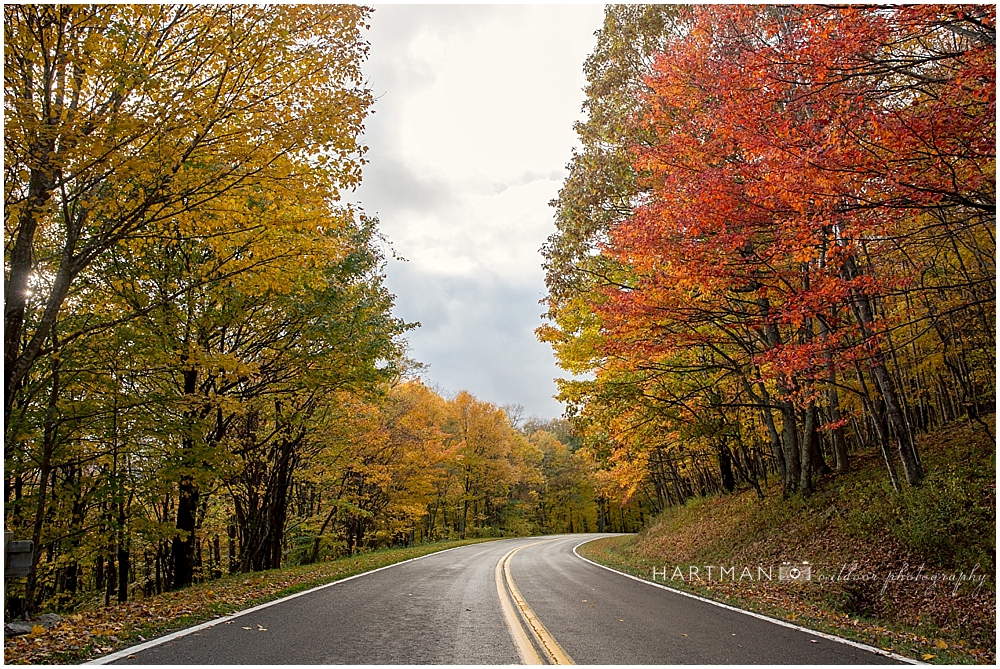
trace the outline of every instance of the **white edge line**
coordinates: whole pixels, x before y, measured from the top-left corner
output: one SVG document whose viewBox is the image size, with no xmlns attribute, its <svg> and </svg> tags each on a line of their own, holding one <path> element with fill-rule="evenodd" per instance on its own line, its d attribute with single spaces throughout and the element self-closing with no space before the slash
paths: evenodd
<svg viewBox="0 0 1000 669">
<path fill-rule="evenodd" d="M 490 542 L 477 542 L 477 543 L 454 547 L 430 553 L 343 578 L 246 609 L 168 634 L 83 663 L 87 665 L 103 665 L 128 656 L 188 635 L 263 609 L 343 583 L 347 581 L 434 555 L 439 555 L 449 551 Z"/>
<path fill-rule="evenodd" d="M 582 560 L 591 564 L 636 581 L 719 607 L 740 613 L 782 626 L 800 631 L 832 641 L 848 645 L 910 664 L 922 665 L 926 663 L 872 646 L 830 634 L 810 629 L 785 621 L 742 609 L 644 579 L 632 575 L 595 562 L 580 555 L 576 550 L 582 545 L 603 537 L 598 537 L 580 542 L 573 547 L 573 553 Z"/>
</svg>

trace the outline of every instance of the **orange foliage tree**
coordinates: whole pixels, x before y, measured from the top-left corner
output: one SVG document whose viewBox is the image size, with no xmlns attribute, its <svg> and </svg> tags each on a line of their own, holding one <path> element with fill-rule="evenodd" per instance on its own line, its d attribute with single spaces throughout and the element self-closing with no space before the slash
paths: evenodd
<svg viewBox="0 0 1000 669">
<path fill-rule="evenodd" d="M 583 415 L 634 453 L 700 443 L 715 453 L 723 489 L 742 479 L 755 486 L 750 466 L 761 454 L 741 451 L 748 429 L 771 447 L 761 450 L 783 479 L 784 492 L 809 491 L 830 454 L 840 472 L 848 467 L 848 446 L 878 442 L 894 482 L 897 457 L 909 485 L 918 485 L 924 475 L 912 434 L 929 426 L 928 414 L 979 416 L 996 392 L 988 370 L 995 345 L 995 10 L 986 7 L 926 6 L 909 8 L 712 6 L 684 8 L 648 74 L 642 112 L 633 114 L 633 173 L 637 181 L 629 216 L 610 224 L 598 251 L 614 269 L 601 276 L 599 296 L 586 305 L 600 328 L 574 340 L 590 347 L 595 380 L 565 385 L 583 407 Z M 962 390 L 959 398 L 931 391 L 932 377 L 948 374 Z M 575 325 L 554 308 L 555 321 L 568 333 Z M 561 286 L 550 270 L 550 286 Z"/>
</svg>

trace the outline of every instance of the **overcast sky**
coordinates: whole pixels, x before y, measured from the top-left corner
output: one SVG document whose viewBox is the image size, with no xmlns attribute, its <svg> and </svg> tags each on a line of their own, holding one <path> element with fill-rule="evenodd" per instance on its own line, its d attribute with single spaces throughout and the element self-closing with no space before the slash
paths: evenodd
<svg viewBox="0 0 1000 669">
<path fill-rule="evenodd" d="M 576 137 L 571 125 L 582 116 L 583 62 L 593 48 L 604 13 L 601 5 L 376 5 L 368 35 L 372 50 L 365 71 L 378 100 L 364 136 L 369 148 L 362 186 L 349 198 L 380 218 L 381 228 L 405 262 L 389 260 L 387 287 L 397 295 L 395 315 L 423 326 L 408 334 L 412 357 L 430 366 L 422 378 L 449 394 L 466 389 L 483 401 L 523 404 L 527 416 L 558 417 L 563 409 L 551 396 L 557 391 L 553 379 L 561 375 L 548 345 L 538 342 L 533 331 L 541 322 L 545 289 L 539 249 L 553 229 L 553 209 L 546 204 L 557 195 Z"/>
</svg>

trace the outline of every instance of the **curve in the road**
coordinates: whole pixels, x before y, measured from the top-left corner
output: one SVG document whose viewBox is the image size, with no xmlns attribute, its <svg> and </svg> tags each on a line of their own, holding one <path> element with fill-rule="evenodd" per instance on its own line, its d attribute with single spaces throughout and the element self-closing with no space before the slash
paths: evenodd
<svg viewBox="0 0 1000 669">
<path fill-rule="evenodd" d="M 587 561 L 574 551 L 579 544 L 607 535 L 564 535 L 544 538 L 507 539 L 446 550 L 345 579 L 154 640 L 98 659 L 92 663 L 153 664 L 430 664 L 584 663 L 589 664 L 862 664 L 913 662 L 907 658 L 683 593 Z"/>
<path fill-rule="evenodd" d="M 810 630 L 700 598 L 674 595 L 683 594 L 583 559 L 573 549 L 597 535 L 558 538 L 519 552 L 509 566 L 528 603 L 550 632 L 577 662 L 592 664 L 865 664 L 914 662 L 899 655 Z"/>
</svg>

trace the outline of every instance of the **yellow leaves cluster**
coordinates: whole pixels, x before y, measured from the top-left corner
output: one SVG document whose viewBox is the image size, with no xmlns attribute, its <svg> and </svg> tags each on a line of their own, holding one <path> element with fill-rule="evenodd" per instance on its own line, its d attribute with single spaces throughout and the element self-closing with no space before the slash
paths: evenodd
<svg viewBox="0 0 1000 669">
<path fill-rule="evenodd" d="M 283 225 L 277 204 L 304 206 L 313 219 L 327 211 L 341 189 L 358 183 L 361 148 L 357 141 L 371 98 L 361 85 L 360 60 L 366 48 L 360 38 L 360 24 L 368 10 L 351 6 L 326 6 L 305 12 L 293 6 L 75 6 L 25 7 L 11 12 L 6 23 L 9 113 L 5 125 L 8 161 L 23 178 L 6 184 L 7 195 L 24 191 L 31 171 L 61 176 L 63 204 L 106 232 L 118 227 L 163 229 L 185 237 L 218 235 L 261 224 L 262 217 Z M 327 157 L 321 170 L 309 164 L 313 154 Z M 17 211 L 21 197 L 6 197 L 10 211 Z M 254 211 L 251 200 L 270 202 L 272 206 Z M 37 89 L 49 79 L 53 90 Z M 46 40 L 35 37 L 43 24 Z M 55 74 L 45 70 L 58 62 Z"/>
</svg>

